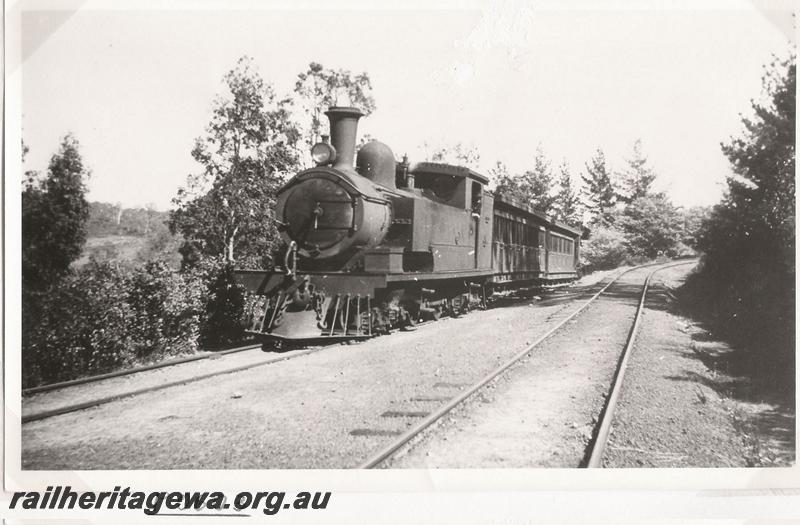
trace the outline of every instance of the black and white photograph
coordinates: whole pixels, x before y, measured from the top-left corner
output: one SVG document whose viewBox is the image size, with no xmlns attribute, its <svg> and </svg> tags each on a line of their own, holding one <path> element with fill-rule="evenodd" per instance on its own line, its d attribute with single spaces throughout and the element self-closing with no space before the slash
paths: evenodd
<svg viewBox="0 0 800 525">
<path fill-rule="evenodd" d="M 532 509 L 467 511 L 476 500 L 449 515 L 439 490 L 489 491 L 593 489 L 787 489 L 800 486 L 796 463 L 795 245 L 796 7 L 791 1 L 590 1 L 280 2 L 24 0 L 6 3 L 4 131 L 4 287 L 5 505 L 11 517 L 87 516 L 282 519 L 287 522 L 350 522 L 336 503 L 350 492 L 429 491 L 428 514 L 379 515 L 374 523 L 528 523 Z M 699 518 L 662 503 L 667 517 Z M 725 498 L 708 498 L 711 509 L 725 510 Z M 580 517 L 574 502 L 562 517 Z"/>
</svg>

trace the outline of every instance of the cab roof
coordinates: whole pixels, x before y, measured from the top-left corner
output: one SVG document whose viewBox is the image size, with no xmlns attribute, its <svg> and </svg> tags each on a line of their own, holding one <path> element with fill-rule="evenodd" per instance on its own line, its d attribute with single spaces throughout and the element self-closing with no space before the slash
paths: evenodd
<svg viewBox="0 0 800 525">
<path fill-rule="evenodd" d="M 485 185 L 489 182 L 488 178 L 468 168 L 444 163 L 430 162 L 417 162 L 411 166 L 410 171 L 413 175 L 422 174 L 441 174 L 472 179 Z"/>
</svg>

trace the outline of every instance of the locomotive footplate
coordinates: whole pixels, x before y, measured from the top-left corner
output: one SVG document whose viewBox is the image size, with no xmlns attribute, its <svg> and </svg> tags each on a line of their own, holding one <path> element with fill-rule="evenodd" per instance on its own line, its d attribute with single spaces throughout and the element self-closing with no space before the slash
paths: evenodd
<svg viewBox="0 0 800 525">
<path fill-rule="evenodd" d="M 368 338 L 374 335 L 373 326 L 376 314 L 373 302 L 375 290 L 387 287 L 385 276 L 372 274 L 334 273 L 311 272 L 302 274 L 294 274 L 283 269 L 269 271 L 236 271 L 236 281 L 245 287 L 248 293 L 245 311 L 247 325 L 246 332 L 261 340 L 330 341 Z"/>
</svg>

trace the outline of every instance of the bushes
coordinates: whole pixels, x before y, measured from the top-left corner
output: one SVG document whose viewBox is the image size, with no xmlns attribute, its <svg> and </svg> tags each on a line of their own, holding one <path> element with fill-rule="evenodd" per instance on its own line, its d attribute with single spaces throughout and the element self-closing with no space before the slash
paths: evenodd
<svg viewBox="0 0 800 525">
<path fill-rule="evenodd" d="M 132 339 L 128 333 L 135 320 L 135 313 L 120 292 L 127 287 L 125 274 L 110 264 L 93 262 L 84 270 L 66 277 L 49 290 L 35 295 L 28 294 L 24 299 L 28 304 L 23 316 L 23 385 L 27 387 L 37 384 L 70 379 L 86 373 L 100 373 L 129 364 L 133 359 L 130 351 Z"/>
<path fill-rule="evenodd" d="M 234 265 L 218 259 L 206 259 L 200 260 L 196 266 L 189 271 L 197 285 L 203 287 L 204 295 L 204 311 L 200 335 L 201 344 L 205 347 L 213 348 L 231 344 L 242 339 L 244 327 L 242 321 L 245 299 L 244 288 L 234 282 Z"/>
<path fill-rule="evenodd" d="M 599 270 L 615 268 L 620 265 L 626 260 L 628 253 L 626 246 L 626 240 L 624 234 L 617 230 L 609 227 L 599 227 L 593 231 L 591 237 L 588 241 L 584 241 L 581 248 L 581 265 L 585 273 Z"/>
<path fill-rule="evenodd" d="M 723 153 L 729 158 L 734 175 L 728 178 L 726 195 L 704 222 L 697 240 L 698 248 L 705 253 L 702 269 L 687 285 L 687 289 L 697 300 L 704 313 L 709 314 L 717 326 L 746 343 L 752 350 L 757 365 L 785 371 L 793 382 L 795 343 L 795 121 L 796 65 L 793 57 L 773 63 L 764 79 L 764 104 L 753 104 L 753 117 L 744 118 L 742 135 L 723 145 Z"/>
<path fill-rule="evenodd" d="M 176 273 L 163 261 L 151 261 L 133 270 L 129 278 L 129 290 L 127 294 L 127 301 L 135 313 L 135 322 L 131 329 L 133 337 L 133 351 L 137 360 L 151 360 L 173 355 L 195 351 L 203 309 L 204 291 L 201 286 L 197 286 L 191 277 Z"/>
<path fill-rule="evenodd" d="M 611 216 L 612 222 L 602 221 L 593 226 L 588 239 L 582 244 L 581 264 L 586 272 L 617 267 L 623 263 L 638 264 L 664 256 L 671 257 L 694 256 L 694 250 L 682 242 L 682 238 L 693 242 L 697 235 L 704 210 L 700 209 L 682 210 L 675 208 L 665 195 L 658 193 L 638 197 L 625 206 L 617 209 Z"/>
<path fill-rule="evenodd" d="M 678 211 L 663 194 L 654 194 L 638 197 L 632 201 L 619 216 L 615 224 L 624 232 L 628 251 L 632 256 L 650 259 L 664 255 L 673 256 L 677 254 L 679 241 L 683 233 L 683 223 Z"/>
<path fill-rule="evenodd" d="M 243 334 L 241 320 L 244 304 L 244 290 L 233 281 L 233 265 L 207 258 L 190 270 L 178 273 L 165 260 L 151 261 L 135 267 L 122 266 L 112 261 L 92 261 L 43 292 L 23 290 L 23 385 L 27 387 L 100 373 L 196 351 L 198 346 L 215 347 L 239 341 Z"/>
<path fill-rule="evenodd" d="M 71 379 L 82 375 L 102 373 L 137 363 L 195 351 L 203 307 L 203 290 L 186 277 L 170 271 L 164 262 L 152 262 L 132 270 L 107 262 L 92 261 L 86 267 L 65 277 L 47 291 L 39 293 L 25 291 L 23 298 L 23 386 L 28 387 L 38 384 Z"/>
</svg>

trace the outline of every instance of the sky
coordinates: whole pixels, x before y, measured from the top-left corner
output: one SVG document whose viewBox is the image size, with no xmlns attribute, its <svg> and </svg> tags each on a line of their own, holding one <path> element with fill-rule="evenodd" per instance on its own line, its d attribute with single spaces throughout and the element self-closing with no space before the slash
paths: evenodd
<svg viewBox="0 0 800 525">
<path fill-rule="evenodd" d="M 223 91 L 222 77 L 242 55 L 252 56 L 262 76 L 280 94 L 290 94 L 297 75 L 312 61 L 370 75 L 378 110 L 361 122 L 359 130 L 388 143 L 398 158 L 407 152 L 411 160 L 422 160 L 424 144 L 468 144 L 478 148 L 483 172 L 501 160 L 514 172 L 530 167 L 538 144 L 556 165 L 565 159 L 576 178 L 596 149 L 602 147 L 613 169 L 622 169 L 637 137 L 659 177 L 656 185 L 681 206 L 706 205 L 719 201 L 730 167 L 719 145 L 741 131 L 740 113 L 749 114 L 750 100 L 761 96 L 761 75 L 774 54 L 785 56 L 794 28 L 788 2 L 635 2 L 622 0 L 586 2 L 491 1 L 404 3 L 303 2 L 299 4 L 232 2 L 234 9 L 220 10 L 219 3 L 174 1 L 166 11 L 144 1 L 135 4 L 70 1 L 59 4 L 80 7 L 67 11 L 44 10 L 49 4 L 33 0 L 16 3 L 22 25 L 9 38 L 20 38 L 21 66 L 7 72 L 20 77 L 22 136 L 30 149 L 24 168 L 44 171 L 63 134 L 71 131 L 80 142 L 85 163 L 92 169 L 88 199 L 165 210 L 188 175 L 202 170 L 190 157 L 193 140 L 205 132 L 214 95 Z"/>
</svg>

